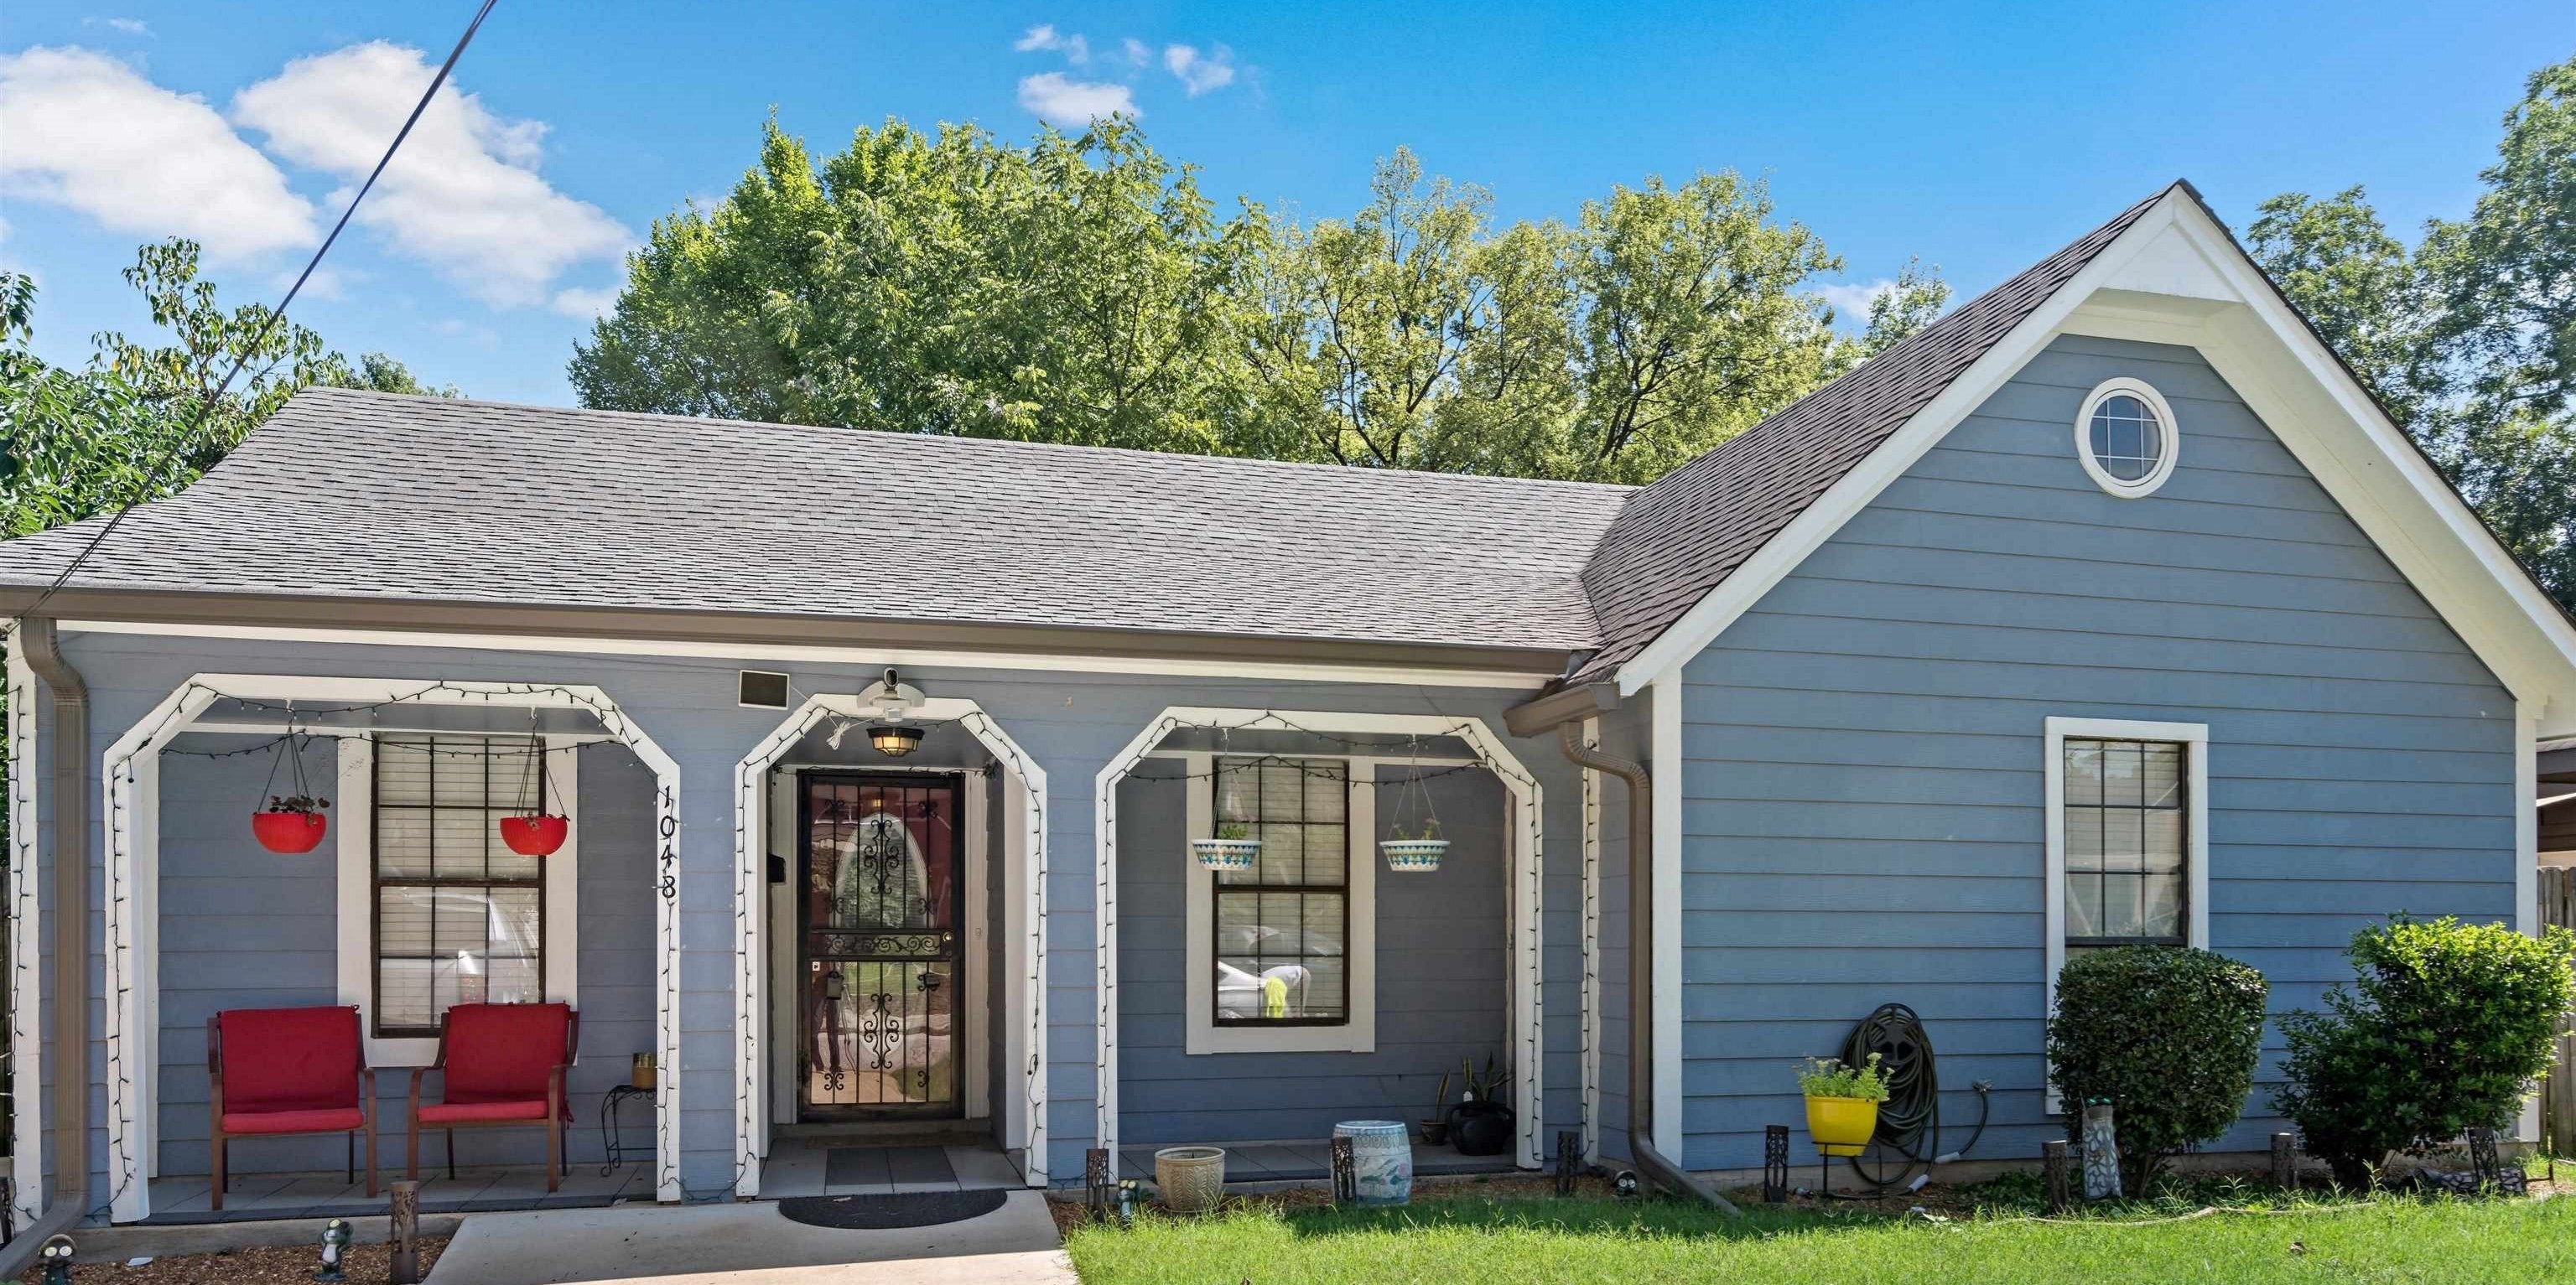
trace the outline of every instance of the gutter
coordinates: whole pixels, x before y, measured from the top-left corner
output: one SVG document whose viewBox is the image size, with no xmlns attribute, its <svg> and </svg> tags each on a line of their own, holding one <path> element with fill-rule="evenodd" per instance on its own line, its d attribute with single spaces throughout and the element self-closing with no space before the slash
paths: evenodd
<svg viewBox="0 0 2576 1285">
<path fill-rule="evenodd" d="M 1515 736 L 1534 736 L 1554 726 L 1561 751 L 1575 765 L 1620 777 L 1628 786 L 1629 932 L 1629 1144 L 1632 1161 L 1649 1182 L 1698 1200 L 1732 1217 L 1742 1212 L 1708 1184 L 1657 1151 L 1651 1142 L 1653 1093 L 1652 989 L 1654 956 L 1652 901 L 1652 782 L 1646 766 L 1583 745 L 1582 721 L 1619 708 L 1620 700 L 1615 682 L 1604 681 L 1569 687 L 1506 711 L 1506 726 Z"/>
<path fill-rule="evenodd" d="M 22 653 L 30 669 L 49 690 L 53 701 L 53 813 L 47 839 L 54 870 L 53 1000 L 55 1057 L 52 1061 L 54 1196 L 41 1215 L 0 1250 L 0 1279 L 12 1278 L 25 1269 L 44 1240 L 70 1227 L 84 1214 L 89 1199 L 86 1137 L 88 1129 L 87 836 L 88 691 L 81 675 L 61 655 L 55 619 L 34 617 L 19 620 Z M 38 925 L 21 925 L 20 931 L 34 931 Z"/>
</svg>

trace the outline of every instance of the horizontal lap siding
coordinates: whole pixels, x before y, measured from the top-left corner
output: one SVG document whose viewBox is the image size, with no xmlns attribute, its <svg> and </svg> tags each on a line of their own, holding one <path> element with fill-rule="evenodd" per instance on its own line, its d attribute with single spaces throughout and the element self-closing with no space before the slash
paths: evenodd
<svg viewBox="0 0 2576 1285">
<path fill-rule="evenodd" d="M 2512 701 L 2485 669 L 2217 375 L 2187 349 L 2072 337 L 2059 339 L 1685 669 L 1685 1127 L 1694 1168 L 1756 1165 L 1763 1124 L 1798 1121 L 1791 1063 L 1838 1051 L 1853 1022 L 1884 1001 L 1913 1004 L 1939 1052 L 1953 1148 L 1977 1111 L 1969 1080 L 1994 1082 L 1994 1120 L 1976 1156 L 2026 1158 L 2057 1128 L 2043 1113 L 2043 719 L 2055 715 L 2208 723 L 2212 946 L 2265 970 L 2277 1012 L 2316 1004 L 2325 986 L 2350 974 L 2340 948 L 2355 929 L 2395 912 L 2509 919 L 2513 885 Z M 2145 378 L 2171 401 L 2184 436 L 2179 468 L 2154 497 L 2124 502 L 2096 489 L 2073 456 L 2072 423 L 2085 392 L 2115 374 Z M 2259 1147 L 2279 1049 L 2271 1031 L 2250 1115 L 2220 1146 Z"/>
<path fill-rule="evenodd" d="M 233 1008 L 337 1005 L 337 838 L 347 818 L 334 808 L 330 837 L 311 854 L 267 853 L 250 836 L 246 816 L 269 791 L 288 793 L 293 766 L 281 764 L 272 783 L 270 752 L 209 759 L 200 752 L 258 745 L 261 737 L 182 737 L 161 760 L 159 1172 L 167 1176 L 210 1171 L 205 1025 L 211 1014 Z M 577 1162 L 599 1161 L 598 1106 L 607 1089 L 628 1079 L 632 1054 L 653 1049 L 653 927 L 650 886 L 635 864 L 650 848 L 651 774 L 623 747 L 591 746 L 581 750 L 578 987 L 582 1050 L 569 1082 L 576 1123 L 568 1144 Z M 255 1139 L 229 1147 L 229 1166 L 236 1174 L 331 1170 L 343 1164 L 344 1144 L 338 1135 Z M 470 1130 L 458 1136 L 458 1159 L 465 1164 L 537 1164 L 544 1158 L 543 1134 L 532 1129 Z M 381 1162 L 388 1173 L 401 1164 L 409 1071 L 379 1066 L 377 1080 Z M 305 778 L 323 796 L 336 795 L 336 743 L 317 740 L 305 750 Z M 627 1144 L 649 1149 L 649 1111 L 631 1106 L 625 1114 Z M 442 1164 L 445 1144 L 434 1135 L 424 1141 L 424 1164 Z M 432 1076 L 425 1094 L 435 1101 L 439 1082 Z"/>
<path fill-rule="evenodd" d="M 1429 1115 L 1441 1075 L 1450 1074 L 1454 1096 L 1462 1060 L 1506 1062 L 1508 941 L 1503 870 L 1503 797 L 1498 784 L 1482 772 L 1447 774 L 1423 783 L 1451 849 L 1435 873 L 1377 873 L 1376 1049 L 1372 1053 L 1185 1054 L 1185 878 L 1205 878 L 1185 851 L 1184 788 L 1207 789 L 1207 782 L 1176 779 L 1176 763 L 1150 763 L 1122 787 L 1120 802 L 1120 994 L 1122 1141 L 1137 1144 L 1217 1143 L 1327 1137 L 1337 1121 L 1368 1118 L 1419 1120 Z M 1398 803 L 1402 787 L 1384 783 L 1377 790 L 1381 837 L 1399 820 L 1418 825 L 1419 802 Z M 1555 1120 L 1572 1111 L 1575 1061 L 1551 1061 L 1551 1081 L 1568 1090 Z M 1569 1021 L 1564 1041 L 1551 1037 L 1550 1051 L 1575 1048 L 1579 1033 Z"/>
</svg>

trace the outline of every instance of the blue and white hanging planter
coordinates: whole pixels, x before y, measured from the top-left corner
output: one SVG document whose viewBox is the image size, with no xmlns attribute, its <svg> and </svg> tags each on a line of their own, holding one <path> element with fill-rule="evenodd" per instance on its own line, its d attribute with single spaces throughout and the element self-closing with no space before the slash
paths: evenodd
<svg viewBox="0 0 2576 1285">
<path fill-rule="evenodd" d="M 1396 839 L 1380 840 L 1379 847 L 1387 868 L 1394 872 L 1430 872 L 1438 869 L 1450 841 L 1428 837 L 1416 839 Z"/>
<path fill-rule="evenodd" d="M 1450 841 L 1441 837 L 1436 807 L 1423 783 L 1424 775 L 1419 765 L 1420 743 L 1418 739 L 1410 743 L 1412 761 L 1392 808 L 1393 836 L 1377 843 L 1384 863 L 1390 872 L 1432 873 L 1438 869 Z M 1408 810 L 1421 818 L 1417 832 L 1403 820 Z"/>
<path fill-rule="evenodd" d="M 1239 837 L 1191 839 L 1190 846 L 1199 867 L 1214 871 L 1243 871 L 1253 869 L 1262 847 L 1260 839 Z"/>
</svg>

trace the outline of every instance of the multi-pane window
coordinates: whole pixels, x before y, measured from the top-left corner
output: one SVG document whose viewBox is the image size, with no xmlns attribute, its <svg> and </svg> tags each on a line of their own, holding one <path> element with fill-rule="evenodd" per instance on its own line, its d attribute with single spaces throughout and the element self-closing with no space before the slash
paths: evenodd
<svg viewBox="0 0 2576 1285">
<path fill-rule="evenodd" d="M 1239 825 L 1262 845 L 1253 869 L 1214 873 L 1213 903 L 1216 944 L 1215 1022 L 1220 1026 L 1345 1024 L 1349 1019 L 1346 943 L 1349 929 L 1350 783 L 1347 765 L 1335 759 L 1216 758 L 1214 819 L 1220 828 Z"/>
<path fill-rule="evenodd" d="M 458 1002 L 534 1002 L 544 1000 L 544 859 L 514 854 L 498 838 L 498 819 L 532 809 L 530 752 L 527 740 L 384 734 L 376 740 L 373 799 L 375 914 L 375 1033 L 378 1037 L 435 1035 L 445 1009 Z"/>
<path fill-rule="evenodd" d="M 2069 948 L 2151 943 L 2185 943 L 2187 746 L 2171 742 L 2069 738 L 2064 741 L 2065 931 Z"/>
</svg>

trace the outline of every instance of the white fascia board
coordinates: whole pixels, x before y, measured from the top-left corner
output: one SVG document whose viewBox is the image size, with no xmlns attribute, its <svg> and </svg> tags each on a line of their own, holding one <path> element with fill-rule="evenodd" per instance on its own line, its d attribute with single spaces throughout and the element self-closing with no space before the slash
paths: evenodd
<svg viewBox="0 0 2576 1285">
<path fill-rule="evenodd" d="M 2189 199 L 2171 190 L 2151 209 L 1880 445 L 1620 669 L 1615 677 L 1622 696 L 1634 695 L 1688 662 L 1867 506 L 2056 336 L 2059 327 L 2084 300 L 2119 274 L 2137 254 L 2175 224 L 2175 207 Z"/>
</svg>

